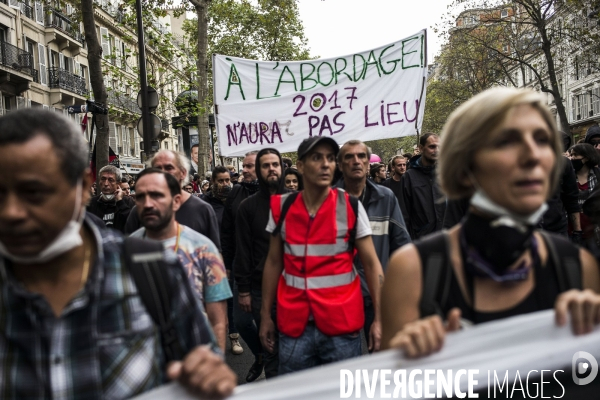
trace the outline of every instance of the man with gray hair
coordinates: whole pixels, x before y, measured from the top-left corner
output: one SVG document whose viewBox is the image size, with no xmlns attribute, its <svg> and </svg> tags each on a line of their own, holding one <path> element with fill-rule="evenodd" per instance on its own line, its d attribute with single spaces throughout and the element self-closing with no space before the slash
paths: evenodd
<svg viewBox="0 0 600 400">
<path fill-rule="evenodd" d="M 219 227 L 216 215 L 213 209 L 209 204 L 198 197 L 182 190 L 182 198 L 181 205 L 175 216 L 177 222 L 190 228 L 202 234 L 207 237 L 221 250 L 221 243 L 219 233 Z M 188 172 L 190 168 L 190 161 L 184 154 L 171 150 L 160 150 L 149 162 L 151 167 L 160 169 L 174 176 L 180 183 L 182 188 L 191 181 Z M 125 229 L 125 233 L 131 233 L 142 227 L 139 217 L 137 212 L 131 212 L 127 221 Z"/>
<path fill-rule="evenodd" d="M 107 227 L 124 232 L 127 219 L 134 205 L 133 201 L 130 197 L 125 195 L 120 186 L 122 176 L 120 170 L 116 167 L 112 165 L 107 165 L 100 169 L 98 187 L 101 192 L 101 194 L 92 198 L 87 208 L 88 212 L 95 215 L 102 220 Z"/>
</svg>

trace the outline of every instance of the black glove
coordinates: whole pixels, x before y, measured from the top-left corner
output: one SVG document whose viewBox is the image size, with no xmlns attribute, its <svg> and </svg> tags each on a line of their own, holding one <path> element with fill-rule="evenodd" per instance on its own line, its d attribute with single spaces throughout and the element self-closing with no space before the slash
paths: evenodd
<svg viewBox="0 0 600 400">
<path fill-rule="evenodd" d="M 583 235 L 583 231 L 573 231 L 571 237 L 571 241 L 575 244 L 581 246 L 583 246 L 584 242 Z"/>
</svg>

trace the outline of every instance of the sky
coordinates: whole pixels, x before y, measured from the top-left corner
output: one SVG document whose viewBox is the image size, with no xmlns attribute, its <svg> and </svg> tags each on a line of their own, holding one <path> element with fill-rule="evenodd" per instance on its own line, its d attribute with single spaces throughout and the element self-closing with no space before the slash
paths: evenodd
<svg viewBox="0 0 600 400">
<path fill-rule="evenodd" d="M 426 27 L 428 31 L 428 63 L 433 62 L 433 56 L 439 52 L 442 42 L 432 30 L 432 26 L 441 21 L 441 17 L 448 11 L 447 7 L 451 0 L 299 0 L 299 8 L 306 35 L 311 56 L 318 56 L 322 58 L 327 58 L 346 55 L 378 47 L 393 42 L 411 35 Z"/>
</svg>

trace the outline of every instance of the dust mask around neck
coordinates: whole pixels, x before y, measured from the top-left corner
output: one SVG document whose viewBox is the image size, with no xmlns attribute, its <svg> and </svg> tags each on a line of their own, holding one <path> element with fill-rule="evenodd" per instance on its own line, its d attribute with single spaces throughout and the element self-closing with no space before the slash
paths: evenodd
<svg viewBox="0 0 600 400">
<path fill-rule="evenodd" d="M 44 249 L 36 255 L 22 256 L 17 256 L 10 253 L 3 243 L 0 242 L 0 255 L 15 263 L 22 264 L 35 264 L 44 263 L 57 257 L 83 244 L 83 241 L 80 232 L 85 215 L 85 207 L 81 204 L 82 196 L 82 183 L 80 178 L 77 183 L 77 190 L 74 211 L 71 219 L 53 241 Z"/>
<path fill-rule="evenodd" d="M 539 209 L 528 215 L 524 216 L 513 213 L 507 209 L 499 205 L 489 198 L 481 188 L 477 188 L 475 194 L 471 197 L 470 204 L 480 211 L 492 215 L 494 218 L 493 225 L 512 227 L 522 231 L 526 230 L 528 226 L 535 226 L 540 220 L 549 207 L 544 202 Z"/>
</svg>

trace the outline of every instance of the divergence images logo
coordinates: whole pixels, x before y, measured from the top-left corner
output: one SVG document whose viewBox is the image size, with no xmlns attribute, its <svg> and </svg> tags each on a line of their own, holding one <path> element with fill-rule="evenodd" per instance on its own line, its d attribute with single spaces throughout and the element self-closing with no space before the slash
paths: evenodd
<svg viewBox="0 0 600 400">
<path fill-rule="evenodd" d="M 574 383 L 578 385 L 586 385 L 592 382 L 596 377 L 598 373 L 598 363 L 594 356 L 587 352 L 579 351 L 574 354 L 572 360 L 572 375 Z M 580 378 L 580 376 L 583 376 L 588 373 L 589 372 L 588 376 L 584 378 Z M 584 359 L 585 361 L 581 360 Z"/>
</svg>

